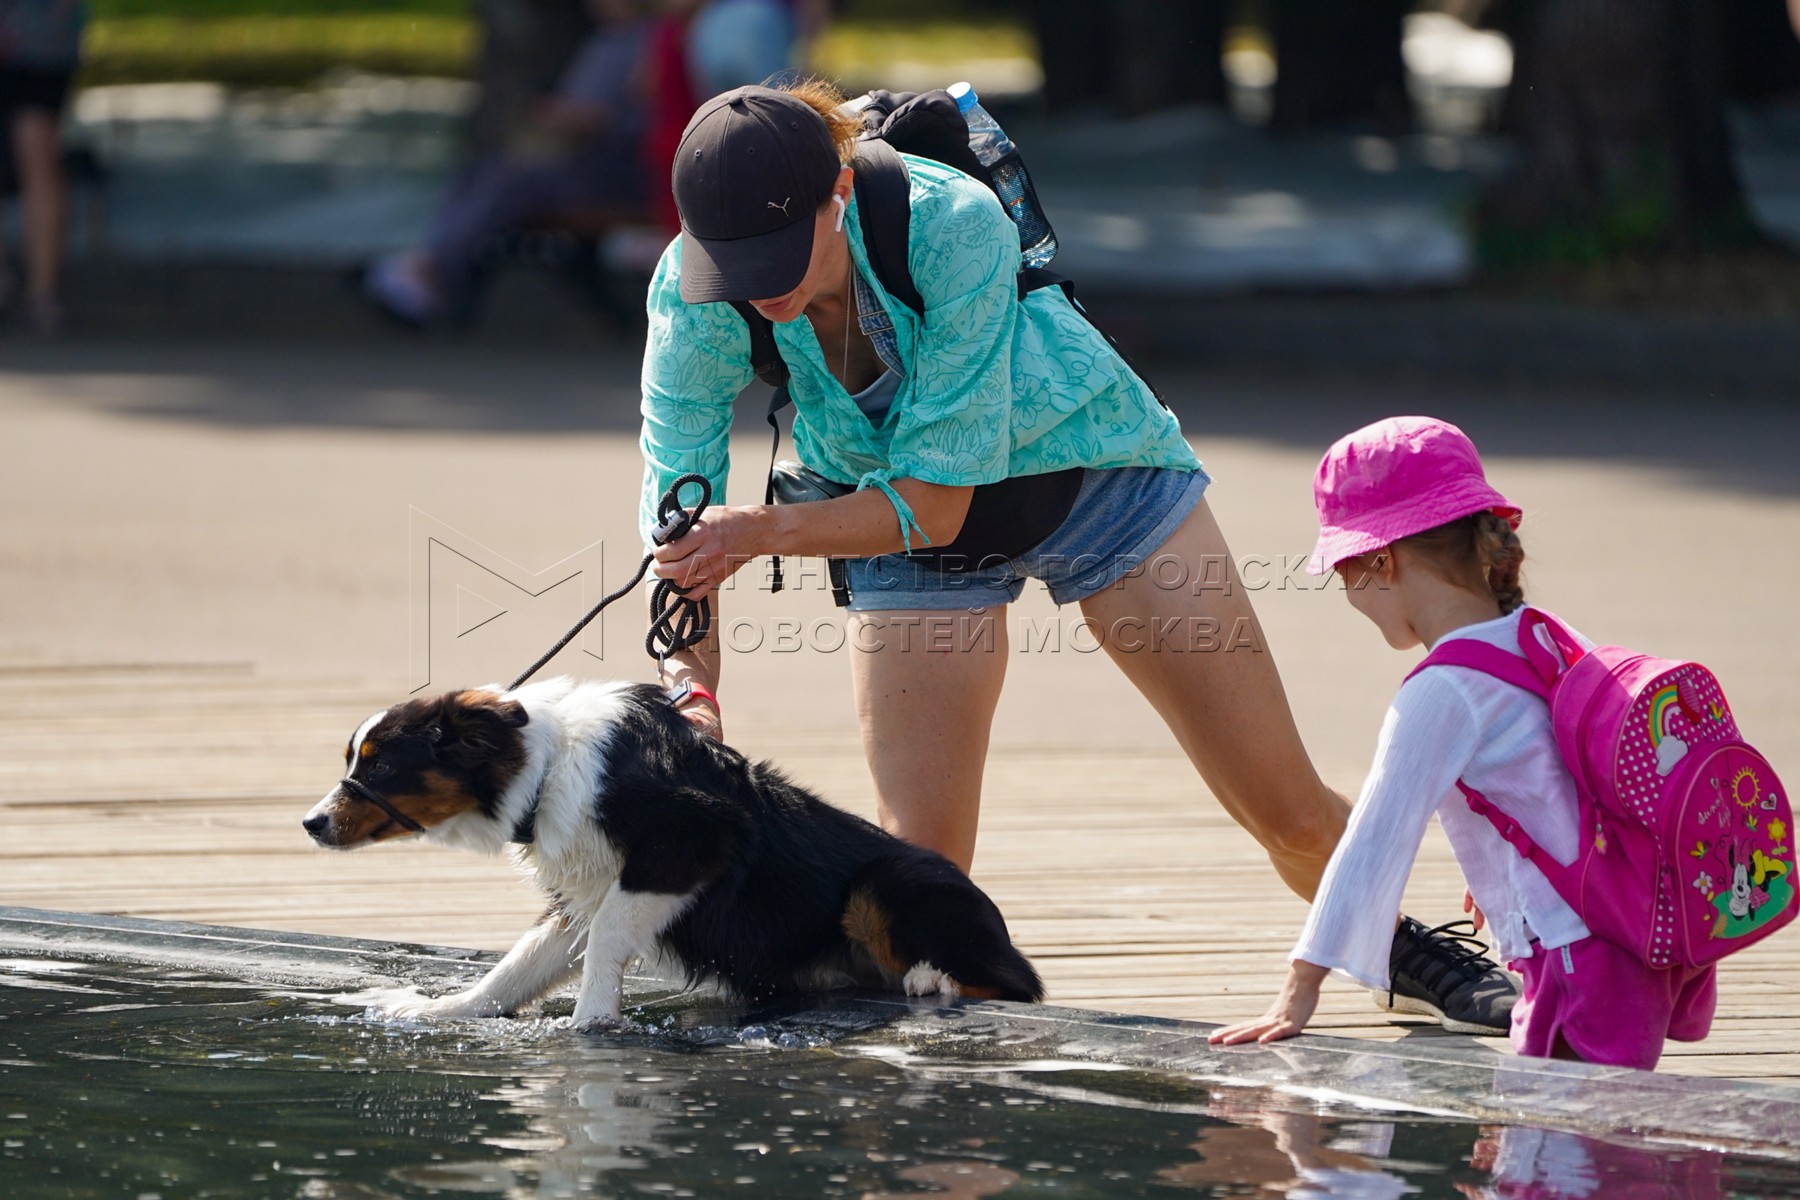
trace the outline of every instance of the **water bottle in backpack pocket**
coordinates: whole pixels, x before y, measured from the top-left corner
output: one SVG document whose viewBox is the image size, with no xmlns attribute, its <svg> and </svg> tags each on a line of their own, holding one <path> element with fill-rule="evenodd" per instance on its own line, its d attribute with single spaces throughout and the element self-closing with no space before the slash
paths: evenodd
<svg viewBox="0 0 1800 1200">
<path fill-rule="evenodd" d="M 978 95 L 967 82 L 958 82 L 947 89 L 967 124 L 969 146 L 985 169 L 1007 212 L 1019 229 L 1023 265 L 1028 268 L 1043 268 L 1055 257 L 1058 247 L 1057 239 L 1039 200 L 1030 176 L 1015 145 L 981 103 Z"/>
<path fill-rule="evenodd" d="M 1613 645 L 1585 650 L 1571 632 L 1546 613 L 1527 608 L 1518 627 L 1523 659 L 1486 644 L 1461 638 L 1441 643 L 1414 671 L 1448 664 L 1478 670 L 1546 698 L 1560 755 L 1576 782 L 1580 839 L 1575 861 L 1562 865 L 1534 843 L 1518 824 L 1461 782 L 1457 783 L 1469 805 L 1539 869 L 1594 933 L 1630 951 L 1651 967 L 1705 967 L 1790 923 L 1796 916 L 1792 813 L 1789 797 L 1766 758 L 1743 740 L 1716 678 L 1700 664 L 1657 658 Z"/>
</svg>

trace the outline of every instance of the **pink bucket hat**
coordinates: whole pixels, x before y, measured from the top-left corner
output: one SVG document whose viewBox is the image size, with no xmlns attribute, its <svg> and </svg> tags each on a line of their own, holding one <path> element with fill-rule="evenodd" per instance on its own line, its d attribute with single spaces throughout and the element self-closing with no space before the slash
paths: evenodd
<svg viewBox="0 0 1800 1200">
<path fill-rule="evenodd" d="M 1345 559 L 1373 551 L 1403 538 L 1478 512 L 1494 511 L 1517 529 L 1522 511 L 1487 483 L 1475 445 L 1457 426 L 1433 418 L 1401 415 L 1376 422 L 1341 438 L 1327 451 L 1316 472 L 1313 490 L 1320 523 L 1320 537 L 1306 569 L 1312 575 L 1324 575 Z"/>
</svg>

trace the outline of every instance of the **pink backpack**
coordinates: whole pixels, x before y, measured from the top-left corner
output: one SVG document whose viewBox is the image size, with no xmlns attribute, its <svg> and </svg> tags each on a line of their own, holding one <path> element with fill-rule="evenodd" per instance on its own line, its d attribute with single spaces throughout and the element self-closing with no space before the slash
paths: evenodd
<svg viewBox="0 0 1800 1200">
<path fill-rule="evenodd" d="M 1706 966 L 1769 935 L 1796 917 L 1792 814 L 1788 797 L 1766 759 L 1743 741 L 1716 678 L 1699 664 L 1655 658 L 1613 645 L 1585 651 L 1572 633 L 1552 616 L 1528 607 L 1518 629 L 1523 658 L 1470 638 L 1441 642 L 1413 672 L 1442 664 L 1472 668 L 1546 698 L 1559 750 L 1576 783 L 1582 843 L 1574 862 L 1564 867 L 1532 841 L 1517 823 L 1459 780 L 1458 785 L 1469 805 L 1540 870 L 1595 934 L 1629 950 L 1652 968 Z"/>
</svg>

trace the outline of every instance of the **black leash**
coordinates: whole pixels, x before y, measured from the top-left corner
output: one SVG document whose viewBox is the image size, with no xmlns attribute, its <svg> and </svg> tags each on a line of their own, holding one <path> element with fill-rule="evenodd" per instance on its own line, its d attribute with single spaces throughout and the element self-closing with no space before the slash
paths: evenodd
<svg viewBox="0 0 1800 1200">
<path fill-rule="evenodd" d="M 660 580 L 651 597 L 651 626 L 645 642 L 646 652 L 660 663 L 669 655 L 701 643 L 711 630 L 711 612 L 709 599 L 689 600 L 682 589 L 666 579 Z M 689 473 L 676 480 L 660 500 L 657 513 L 659 524 L 651 538 L 658 547 L 686 535 L 711 503 L 711 487 L 705 476 Z M 508 692 L 520 687 L 568 645 L 606 607 L 633 590 L 642 581 L 655 556 L 646 554 L 629 582 L 603 598 L 550 649 L 508 686 Z M 378 791 L 347 775 L 339 784 L 357 798 L 382 810 L 393 822 L 414 833 L 424 832 L 424 827 L 398 809 Z M 516 825 L 510 841 L 527 845 L 534 841 L 536 812 L 544 781 L 540 780 L 538 793 Z M 680 507 L 679 490 L 691 482 L 701 488 L 701 499 L 691 511 Z"/>
<path fill-rule="evenodd" d="M 651 622 L 645 643 L 646 652 L 660 664 L 671 654 L 698 645 L 710 633 L 711 611 L 709 599 L 691 600 L 668 579 L 659 580 L 651 598 Z M 660 500 L 657 512 L 659 525 L 651 537 L 658 547 L 686 535 L 698 521 L 713 498 L 709 481 L 701 474 L 691 473 L 676 479 Z M 550 649 L 508 686 L 508 692 L 520 687 L 570 643 L 605 607 L 632 591 L 644 577 L 655 556 L 647 553 L 629 582 L 603 598 Z M 516 824 L 509 841 L 523 845 L 534 844 L 537 810 L 545 780 L 540 780 L 538 792 Z M 700 500 L 691 511 L 681 508 L 679 494 L 684 484 L 697 484 L 701 490 Z"/>
<path fill-rule="evenodd" d="M 689 600 L 684 590 L 666 579 L 659 581 L 651 596 L 651 622 L 645 643 L 646 652 L 660 663 L 670 655 L 697 645 L 710 633 L 711 611 L 709 599 Z M 657 512 L 659 524 L 651 538 L 659 547 L 686 535 L 703 514 L 712 499 L 710 483 L 703 475 L 692 473 L 678 477 L 660 500 Z M 646 554 L 629 582 L 603 598 L 550 648 L 508 686 L 508 691 L 519 688 L 567 646 L 606 607 L 633 590 L 642 581 L 653 560 L 653 554 Z M 681 508 L 679 494 L 684 485 L 697 484 L 702 491 L 699 501 L 691 511 Z"/>
</svg>

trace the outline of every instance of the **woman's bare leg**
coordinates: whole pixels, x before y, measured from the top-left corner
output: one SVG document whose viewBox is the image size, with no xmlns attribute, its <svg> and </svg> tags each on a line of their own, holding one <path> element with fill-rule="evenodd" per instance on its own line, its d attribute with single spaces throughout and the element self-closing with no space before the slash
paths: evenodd
<svg viewBox="0 0 1800 1200">
<path fill-rule="evenodd" d="M 992 721 L 1004 678 L 1008 645 L 1004 606 L 981 611 L 901 611 L 852 614 L 849 619 L 854 683 L 865 752 L 874 780 L 880 821 L 884 828 L 908 841 L 938 851 L 967 873 L 972 863 L 978 828 L 982 778 Z"/>
<path fill-rule="evenodd" d="M 1212 792 L 1231 816 L 1264 846 L 1284 883 L 1310 901 L 1348 817 L 1348 802 L 1321 782 L 1300 740 L 1279 675 L 1222 533 L 1204 500 L 1151 559 L 1167 555 L 1184 564 L 1180 586 L 1169 586 L 1176 572 L 1146 569 L 1082 601 L 1083 615 L 1096 623 L 1109 655 L 1162 716 Z"/>
<path fill-rule="evenodd" d="M 52 303 L 58 294 L 64 258 L 69 207 L 66 180 L 62 165 L 58 121 L 54 114 L 27 108 L 13 115 L 11 133 L 22 202 L 27 293 L 35 299 Z"/>
</svg>

